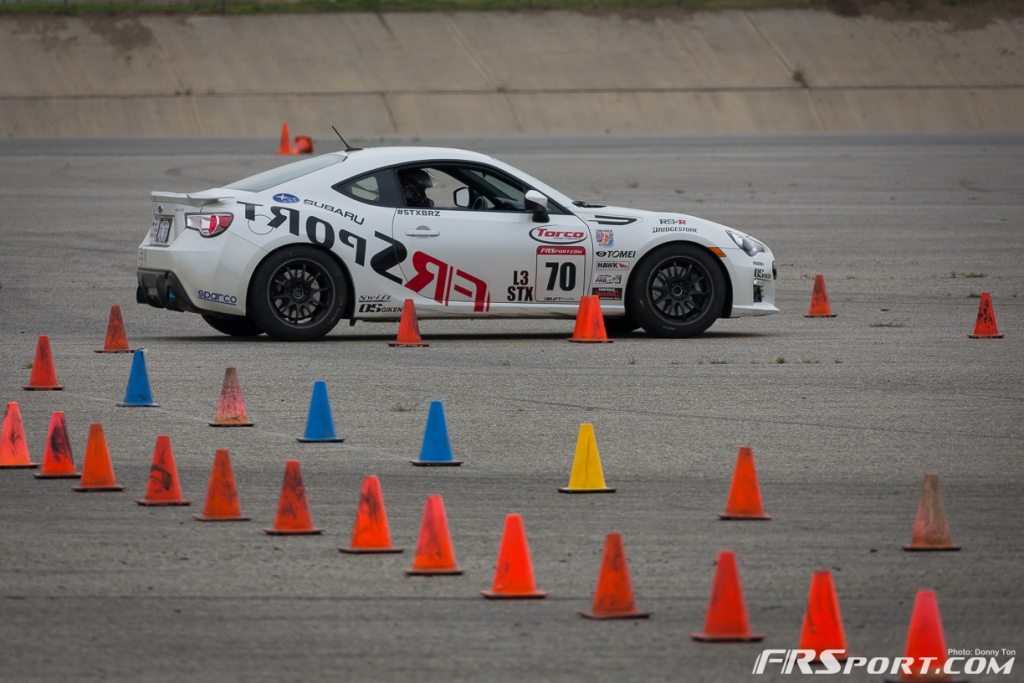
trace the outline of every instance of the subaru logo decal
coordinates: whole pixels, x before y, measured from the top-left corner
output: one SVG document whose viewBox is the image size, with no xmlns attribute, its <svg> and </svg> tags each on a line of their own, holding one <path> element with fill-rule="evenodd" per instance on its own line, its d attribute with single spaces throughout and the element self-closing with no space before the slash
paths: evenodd
<svg viewBox="0 0 1024 683">
<path fill-rule="evenodd" d="M 287 193 L 278 193 L 273 196 L 273 200 L 280 203 L 295 203 L 299 202 L 299 198 L 291 194 Z"/>
</svg>

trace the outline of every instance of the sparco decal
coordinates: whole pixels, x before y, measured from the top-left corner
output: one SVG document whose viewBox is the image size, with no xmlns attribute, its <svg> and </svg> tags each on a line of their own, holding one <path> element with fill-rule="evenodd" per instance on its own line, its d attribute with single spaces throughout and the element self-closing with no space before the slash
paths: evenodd
<svg viewBox="0 0 1024 683">
<path fill-rule="evenodd" d="M 602 250 L 595 253 L 598 258 L 621 259 L 627 258 L 632 260 L 636 255 L 636 250 Z"/>
<path fill-rule="evenodd" d="M 359 225 L 363 224 L 365 219 L 351 212 L 312 200 L 306 199 L 303 204 L 313 206 L 346 218 Z"/>
<path fill-rule="evenodd" d="M 200 289 L 197 292 L 197 297 L 202 300 L 233 306 L 237 304 L 237 296 L 213 292 Z"/>
<path fill-rule="evenodd" d="M 594 218 L 588 220 L 588 222 L 596 223 L 600 225 L 621 226 L 629 225 L 640 219 L 633 217 L 627 217 L 603 215 L 595 215 Z"/>
<path fill-rule="evenodd" d="M 561 229 L 557 227 L 547 226 L 541 226 L 531 230 L 529 234 L 532 239 L 539 242 L 547 244 L 572 244 L 584 241 L 586 237 L 586 232 L 581 230 Z"/>
</svg>

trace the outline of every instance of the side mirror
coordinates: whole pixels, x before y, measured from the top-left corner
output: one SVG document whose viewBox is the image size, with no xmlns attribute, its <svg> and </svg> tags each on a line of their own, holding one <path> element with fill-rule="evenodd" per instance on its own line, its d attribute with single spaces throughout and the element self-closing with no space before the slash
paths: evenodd
<svg viewBox="0 0 1024 683">
<path fill-rule="evenodd" d="M 547 211 L 548 199 L 545 195 L 535 190 L 528 190 L 525 195 L 525 208 L 533 212 L 532 219 L 536 222 L 546 222 L 550 219 Z"/>
<path fill-rule="evenodd" d="M 454 206 L 461 208 L 470 208 L 471 200 L 470 191 L 468 187 L 460 187 L 454 191 L 453 196 Z"/>
</svg>

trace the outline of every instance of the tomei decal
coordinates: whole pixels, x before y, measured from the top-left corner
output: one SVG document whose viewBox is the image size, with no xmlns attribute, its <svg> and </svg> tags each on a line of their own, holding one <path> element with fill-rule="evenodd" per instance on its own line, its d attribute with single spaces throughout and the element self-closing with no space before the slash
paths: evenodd
<svg viewBox="0 0 1024 683">
<path fill-rule="evenodd" d="M 626 217 L 602 215 L 596 215 L 588 221 L 601 225 L 624 226 L 634 223 L 640 219 L 633 217 Z"/>
<path fill-rule="evenodd" d="M 202 300 L 233 306 L 238 304 L 237 296 L 207 291 L 201 289 L 197 291 L 197 297 Z"/>
<path fill-rule="evenodd" d="M 530 272 L 527 270 L 514 270 L 512 278 L 513 284 L 507 288 L 506 300 L 510 302 L 533 302 L 533 287 L 530 283 Z"/>
<path fill-rule="evenodd" d="M 581 246 L 543 246 L 537 248 L 536 278 L 537 282 L 536 300 L 550 302 L 569 302 L 578 301 L 583 292 L 587 250 Z"/>
<path fill-rule="evenodd" d="M 471 298 L 474 303 L 474 312 L 485 312 L 489 310 L 491 302 L 486 283 L 481 279 L 451 265 L 422 251 L 417 251 L 412 254 L 412 266 L 416 274 L 405 283 L 405 287 L 415 292 L 419 293 L 430 284 L 434 284 L 433 299 L 444 305 L 449 305 L 451 292 L 453 288 L 457 293 Z"/>
<path fill-rule="evenodd" d="M 299 203 L 299 198 L 294 195 L 287 193 L 279 193 L 272 196 L 273 201 L 281 203 Z"/>
<path fill-rule="evenodd" d="M 595 284 L 618 285 L 622 283 L 622 274 L 597 274 L 594 279 Z"/>
<path fill-rule="evenodd" d="M 597 270 L 608 271 L 621 271 L 628 270 L 631 266 L 630 262 L 622 261 L 597 261 L 595 265 Z"/>
<path fill-rule="evenodd" d="M 586 232 L 581 230 L 564 230 L 553 227 L 541 226 L 531 230 L 529 234 L 532 239 L 539 242 L 547 244 L 572 244 L 581 242 L 586 239 Z"/>
<path fill-rule="evenodd" d="M 609 300 L 621 300 L 622 296 L 622 288 L 604 287 L 594 287 L 592 293 L 600 299 Z"/>
<path fill-rule="evenodd" d="M 618 250 L 612 250 L 608 251 L 604 250 L 598 250 L 595 255 L 599 258 L 620 259 L 632 259 L 637 255 L 635 250 L 622 251 Z"/>
<path fill-rule="evenodd" d="M 604 229 L 597 229 L 595 232 L 595 241 L 598 247 L 610 247 L 614 245 L 614 233 L 612 230 Z"/>
<path fill-rule="evenodd" d="M 364 223 L 365 219 L 351 212 L 342 210 L 326 204 L 307 199 L 302 202 L 306 205 L 310 205 L 339 215 L 350 220 L 358 225 L 362 225 Z"/>
</svg>

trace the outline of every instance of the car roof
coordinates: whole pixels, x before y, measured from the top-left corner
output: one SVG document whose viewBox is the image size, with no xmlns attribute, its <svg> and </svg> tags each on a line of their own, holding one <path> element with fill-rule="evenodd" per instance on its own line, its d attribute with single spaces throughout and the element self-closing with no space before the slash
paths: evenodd
<svg viewBox="0 0 1024 683">
<path fill-rule="evenodd" d="M 480 153 L 454 148 L 420 146 L 389 146 L 367 148 L 347 151 L 341 150 L 329 153 L 341 157 L 345 160 L 346 165 L 369 169 L 412 162 L 445 159 L 495 164 L 497 160 L 492 157 Z"/>
</svg>

